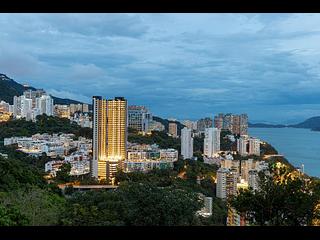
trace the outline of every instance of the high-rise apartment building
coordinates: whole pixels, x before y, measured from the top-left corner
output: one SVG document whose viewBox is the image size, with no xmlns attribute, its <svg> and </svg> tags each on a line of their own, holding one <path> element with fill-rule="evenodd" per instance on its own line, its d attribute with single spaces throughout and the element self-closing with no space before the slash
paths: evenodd
<svg viewBox="0 0 320 240">
<path fill-rule="evenodd" d="M 45 114 L 49 116 L 52 116 L 53 114 L 53 99 L 48 95 L 42 95 L 41 97 L 37 97 L 36 100 L 36 107 L 39 111 L 37 112 L 40 113 L 35 115 L 40 115 Z"/>
<path fill-rule="evenodd" d="M 81 104 L 70 104 L 70 114 L 74 114 L 76 112 L 83 112 L 83 105 Z"/>
<path fill-rule="evenodd" d="M 87 104 L 83 104 L 82 107 L 82 112 L 86 113 L 89 112 L 89 105 Z"/>
<path fill-rule="evenodd" d="M 206 128 L 212 128 L 213 126 L 213 122 L 212 118 L 206 117 L 206 118 L 198 120 L 197 123 L 197 130 L 198 132 L 202 132 L 202 133 L 204 132 Z"/>
<path fill-rule="evenodd" d="M 127 107 L 127 101 L 122 97 L 117 97 L 113 100 L 107 100 L 107 113 L 108 123 L 107 127 L 108 131 L 108 159 L 120 160 L 124 160 L 126 158 L 127 140 L 127 131 L 128 121 L 127 114 L 128 116 Z"/>
<path fill-rule="evenodd" d="M 169 122 L 169 133 L 172 137 L 176 138 L 178 137 L 177 124 L 176 122 Z"/>
<path fill-rule="evenodd" d="M 184 160 L 185 159 L 189 159 L 193 157 L 193 143 L 192 130 L 186 127 L 181 130 L 181 154 Z"/>
<path fill-rule="evenodd" d="M 246 114 L 241 114 L 240 117 L 239 126 L 240 124 L 239 135 L 248 135 L 248 115 Z"/>
<path fill-rule="evenodd" d="M 217 181 L 216 194 L 217 198 L 224 200 L 228 199 L 230 196 L 238 194 L 237 193 L 237 186 L 238 176 L 237 171 L 236 171 L 232 168 L 233 169 L 223 168 L 219 168 L 217 172 Z"/>
<path fill-rule="evenodd" d="M 117 97 L 112 100 L 105 100 L 101 97 L 93 96 L 93 151 L 92 172 L 92 176 L 100 180 L 104 179 L 113 182 L 116 173 L 118 168 L 122 168 L 122 162 L 126 159 L 127 141 L 127 129 L 128 125 L 127 110 L 127 101 L 122 97 Z"/>
<path fill-rule="evenodd" d="M 249 146 L 249 149 L 248 154 L 251 155 L 255 155 L 260 156 L 260 140 L 256 138 L 250 138 L 248 142 Z"/>
<path fill-rule="evenodd" d="M 241 169 L 240 167 L 241 175 L 241 179 L 242 179 L 246 182 L 248 182 L 249 176 L 249 171 L 253 169 L 255 169 L 255 161 L 252 160 L 254 159 L 249 159 L 245 160 L 241 160 Z"/>
<path fill-rule="evenodd" d="M 245 137 L 239 137 L 241 138 L 237 139 L 237 149 L 238 153 L 242 156 L 246 156 L 248 153 L 248 139 Z"/>
<path fill-rule="evenodd" d="M 238 139 L 237 140 L 237 149 L 238 153 L 242 156 L 251 155 L 255 155 L 260 156 L 260 139 L 250 137 L 246 136 L 242 136 Z"/>
<path fill-rule="evenodd" d="M 32 119 L 32 99 L 26 98 L 25 96 L 21 96 L 21 117 L 26 119 L 28 121 Z"/>
<path fill-rule="evenodd" d="M 20 116 L 21 114 L 21 97 L 15 96 L 14 95 L 13 102 L 13 116 L 16 117 Z"/>
<path fill-rule="evenodd" d="M 99 96 L 94 96 L 93 99 L 93 149 L 92 147 L 93 155 L 92 165 L 91 168 L 92 176 L 100 180 L 107 179 L 107 171 L 106 173 L 107 165 L 107 126 L 107 100 L 103 99 Z"/>
<path fill-rule="evenodd" d="M 29 90 L 24 91 L 23 96 L 28 99 L 32 99 L 32 108 L 36 108 L 36 104 L 37 98 L 39 98 L 43 96 L 44 95 L 46 95 L 46 93 L 43 89 L 39 89 L 33 90 L 29 89 Z"/>
<path fill-rule="evenodd" d="M 218 115 L 214 117 L 214 127 L 218 128 L 219 129 L 223 129 L 224 116 L 225 115 L 221 113 L 219 114 Z"/>
<path fill-rule="evenodd" d="M 129 106 L 128 109 L 128 121 L 129 127 L 135 129 L 140 132 L 145 133 L 147 133 L 149 129 L 149 125 L 152 120 L 152 116 L 150 112 L 146 107 L 142 106 Z"/>
<path fill-rule="evenodd" d="M 54 115 L 60 118 L 66 118 L 70 119 L 70 107 L 67 105 L 54 105 Z"/>
<path fill-rule="evenodd" d="M 204 148 L 204 155 L 208 157 L 214 157 L 215 154 L 220 151 L 220 129 L 214 128 L 207 128 L 205 129 Z"/>
<path fill-rule="evenodd" d="M 248 125 L 248 118 L 247 114 L 243 114 L 237 115 L 230 113 L 226 114 L 221 113 L 214 117 L 214 127 L 221 129 L 225 129 L 230 131 L 232 134 L 243 135 L 247 135 Z"/>
<path fill-rule="evenodd" d="M 27 119 L 25 120 L 35 120 L 36 116 L 40 115 L 45 114 L 49 116 L 53 115 L 53 100 L 51 96 L 46 94 L 44 90 L 40 89 L 38 90 L 28 90 L 24 92 L 22 96 L 14 96 L 13 103 L 13 115 L 16 119 L 22 117 Z"/>
</svg>

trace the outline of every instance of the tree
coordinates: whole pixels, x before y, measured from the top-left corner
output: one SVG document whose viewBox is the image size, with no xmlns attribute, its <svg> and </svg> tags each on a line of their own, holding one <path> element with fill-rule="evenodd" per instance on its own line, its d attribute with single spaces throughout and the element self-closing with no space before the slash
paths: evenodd
<svg viewBox="0 0 320 240">
<path fill-rule="evenodd" d="M 27 218 L 22 214 L 14 207 L 10 205 L 4 206 L 0 204 L 0 226 L 20 226 L 27 225 L 29 222 Z"/>
<path fill-rule="evenodd" d="M 125 216 L 125 221 L 127 225 L 146 226 L 168 226 L 191 225 L 197 224 L 197 220 L 195 216 L 196 211 L 200 209 L 203 205 L 203 204 L 195 193 L 178 189 L 166 188 L 160 188 L 150 184 L 142 184 L 136 183 L 134 184 L 126 184 L 119 189 L 119 194 L 124 201 L 125 199 L 125 208 L 128 212 Z"/>
<path fill-rule="evenodd" d="M 65 163 L 60 167 L 59 171 L 57 171 L 55 179 L 56 180 L 59 182 L 69 182 L 71 178 L 70 175 L 71 168 L 71 164 L 69 163 Z"/>
<path fill-rule="evenodd" d="M 64 212 L 60 221 L 62 225 L 71 225 L 75 226 L 90 225 L 102 225 L 106 226 L 110 225 L 145 226 L 160 226 L 193 225 L 197 224 L 196 211 L 200 209 L 203 205 L 196 193 L 169 187 L 158 187 L 151 183 L 146 183 L 124 182 L 119 185 L 118 189 L 109 191 L 93 191 L 82 193 L 76 193 L 68 199 L 67 208 Z"/>
<path fill-rule="evenodd" d="M 22 225 L 40 226 L 49 225 L 58 225 L 59 216 L 64 210 L 64 198 L 54 193 L 52 193 L 44 189 L 41 189 L 37 187 L 31 187 L 23 189 L 22 188 L 11 191 L 7 193 L 3 196 L 1 198 L 0 204 L 10 209 L 10 206 L 13 206 L 13 212 L 11 213 L 20 214 L 17 216 L 22 216 L 21 220 L 23 220 Z"/>
<path fill-rule="evenodd" d="M 253 191 L 252 189 L 246 190 L 241 190 L 239 194 L 229 202 L 239 213 L 246 213 L 246 217 L 249 222 L 254 225 L 297 226 L 311 225 L 312 221 L 318 217 L 314 211 L 320 199 L 313 184 L 306 182 L 303 178 L 295 176 L 286 168 L 271 168 L 272 175 L 267 175 L 261 172 L 259 184 L 260 190 Z"/>
</svg>

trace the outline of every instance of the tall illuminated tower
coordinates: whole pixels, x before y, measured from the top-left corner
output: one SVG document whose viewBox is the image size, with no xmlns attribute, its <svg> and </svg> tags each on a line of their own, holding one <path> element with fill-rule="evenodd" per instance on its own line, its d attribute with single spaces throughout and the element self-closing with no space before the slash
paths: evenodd
<svg viewBox="0 0 320 240">
<path fill-rule="evenodd" d="M 127 134 L 128 118 L 127 101 L 122 97 L 117 97 L 113 100 L 107 100 L 107 114 L 108 122 L 107 126 L 108 132 L 107 164 L 107 171 L 109 179 L 112 180 L 118 168 L 122 168 L 122 161 L 126 159 L 127 143 Z"/>
<path fill-rule="evenodd" d="M 98 96 L 93 96 L 93 151 L 92 172 L 92 176 L 100 180 L 106 180 L 113 183 L 114 178 L 118 168 L 122 168 L 122 162 L 126 159 L 127 145 L 127 136 L 128 118 L 127 101 L 122 97 L 117 97 L 113 100 L 106 100 Z"/>
<path fill-rule="evenodd" d="M 100 180 L 107 179 L 107 173 L 106 169 L 107 163 L 107 145 L 108 141 L 107 136 L 107 100 L 102 99 L 102 97 L 98 96 L 94 96 L 93 99 L 93 149 L 92 147 L 93 155 L 92 165 L 91 168 L 92 176 Z"/>
</svg>

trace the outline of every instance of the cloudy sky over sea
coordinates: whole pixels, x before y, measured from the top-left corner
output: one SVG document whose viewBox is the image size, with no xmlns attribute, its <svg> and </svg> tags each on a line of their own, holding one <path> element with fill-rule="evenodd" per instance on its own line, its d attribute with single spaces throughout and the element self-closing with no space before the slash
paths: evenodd
<svg viewBox="0 0 320 240">
<path fill-rule="evenodd" d="M 43 88 L 55 96 L 91 102 L 91 95 L 101 95 L 105 97 L 124 96 L 129 100 L 129 104 L 145 104 L 156 115 L 181 119 L 196 119 L 221 112 L 248 113 L 251 120 L 284 123 L 293 123 L 312 116 L 320 115 L 320 14 L 0 14 L 0 71 L 20 83 L 26 83 L 39 88 Z"/>
</svg>

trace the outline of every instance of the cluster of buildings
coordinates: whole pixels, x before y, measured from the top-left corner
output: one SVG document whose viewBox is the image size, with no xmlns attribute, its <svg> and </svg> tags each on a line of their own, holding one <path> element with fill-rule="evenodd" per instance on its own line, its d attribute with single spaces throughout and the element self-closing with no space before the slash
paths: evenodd
<svg viewBox="0 0 320 240">
<path fill-rule="evenodd" d="M 23 95 L 19 96 L 14 96 L 13 103 L 13 114 L 14 118 L 18 119 L 20 118 L 24 118 L 28 121 L 33 120 L 31 121 L 35 121 L 37 116 L 40 115 L 45 114 L 49 116 L 53 116 L 53 98 L 49 95 L 43 90 L 41 89 L 37 89 L 39 90 L 28 90 L 24 91 Z"/>
<path fill-rule="evenodd" d="M 75 104 L 65 105 L 55 104 L 54 107 L 54 115 L 61 118 L 66 118 L 70 119 L 74 114 L 79 113 L 77 114 L 84 113 L 89 113 L 89 105 L 87 104 Z"/>
<path fill-rule="evenodd" d="M 35 121 L 37 116 L 40 115 L 45 114 L 49 116 L 55 116 L 61 118 L 67 118 L 72 122 L 76 123 L 82 127 L 92 128 L 92 121 L 89 115 L 89 104 L 74 104 L 66 105 L 54 104 L 53 98 L 49 95 L 42 89 L 34 90 L 30 89 L 25 91 L 22 96 L 14 96 L 13 105 L 10 104 L 3 101 L 0 102 L 0 122 L 4 122 L 8 121 L 12 117 L 18 119 L 24 118 L 28 121 Z"/>
<path fill-rule="evenodd" d="M 74 141 L 74 134 L 55 134 L 51 135 L 47 134 L 36 134 L 31 137 L 20 137 L 4 138 L 4 146 L 15 144 L 17 144 L 17 150 L 23 152 L 32 156 L 38 157 L 45 153 L 49 157 L 53 159 L 58 159 L 46 163 L 45 167 L 45 171 L 54 176 L 61 166 L 62 164 L 67 162 L 71 163 L 72 168 L 71 171 L 71 175 L 79 175 L 84 174 L 89 172 L 91 159 L 90 155 L 92 151 L 92 140 L 81 137 Z"/>
<path fill-rule="evenodd" d="M 127 100 L 122 97 L 116 97 L 113 99 L 104 99 L 99 96 L 93 96 L 93 157 L 91 170 L 92 176 L 100 180 L 107 180 L 113 183 L 116 171 L 121 168 L 124 172 L 139 171 L 148 171 L 155 168 L 173 168 L 173 162 L 178 161 L 178 151 L 174 149 L 161 149 L 156 145 L 146 145 L 132 144 L 127 142 L 128 134 L 128 127 L 135 129 L 140 133 L 144 134 L 148 133 L 153 125 L 152 116 L 149 110 L 143 106 L 128 106 Z"/>
<path fill-rule="evenodd" d="M 160 149 L 158 145 L 155 144 L 151 145 L 147 145 L 143 144 L 143 145 L 133 143 L 129 143 L 127 154 L 127 158 L 123 161 L 123 170 L 126 172 L 140 171 L 145 172 L 149 171 L 153 169 L 164 169 L 173 168 L 173 163 L 178 160 L 178 150 L 174 149 Z"/>
<path fill-rule="evenodd" d="M 259 161 L 251 159 L 241 160 L 225 159 L 220 162 L 220 167 L 217 172 L 216 184 L 216 196 L 221 199 L 225 201 L 232 197 L 237 195 L 240 188 L 241 189 L 251 188 L 254 190 L 259 190 L 259 172 L 264 171 L 262 172 L 268 173 L 268 163 L 264 161 Z M 233 208 L 229 206 L 228 209 L 227 225 L 232 226 L 243 226 L 247 224 L 244 217 L 240 214 L 236 212 Z"/>
<path fill-rule="evenodd" d="M 79 126 L 83 127 L 92 128 L 92 122 L 91 118 L 89 114 L 89 105 L 87 104 L 80 104 L 60 105 L 56 104 L 55 106 L 54 104 L 54 116 L 62 118 L 66 118 L 73 122 L 77 123 Z"/>
<path fill-rule="evenodd" d="M 237 149 L 238 153 L 242 156 L 253 155 L 260 156 L 260 146 L 261 142 L 260 139 L 252 137 L 249 137 L 248 135 L 244 135 L 237 139 Z"/>
<path fill-rule="evenodd" d="M 152 120 L 152 115 L 150 111 L 145 107 L 143 106 L 139 106 L 133 105 L 128 107 L 128 126 L 131 128 L 136 130 L 140 133 L 145 134 L 149 132 L 150 130 L 150 128 L 149 127 Z"/>
<path fill-rule="evenodd" d="M 218 115 L 214 117 L 214 127 L 218 128 L 219 129 L 225 129 L 229 130 L 232 134 L 237 135 L 248 135 L 248 118 L 247 114 L 242 114 L 238 115 L 230 113 L 226 114 L 220 113 Z"/>
</svg>

